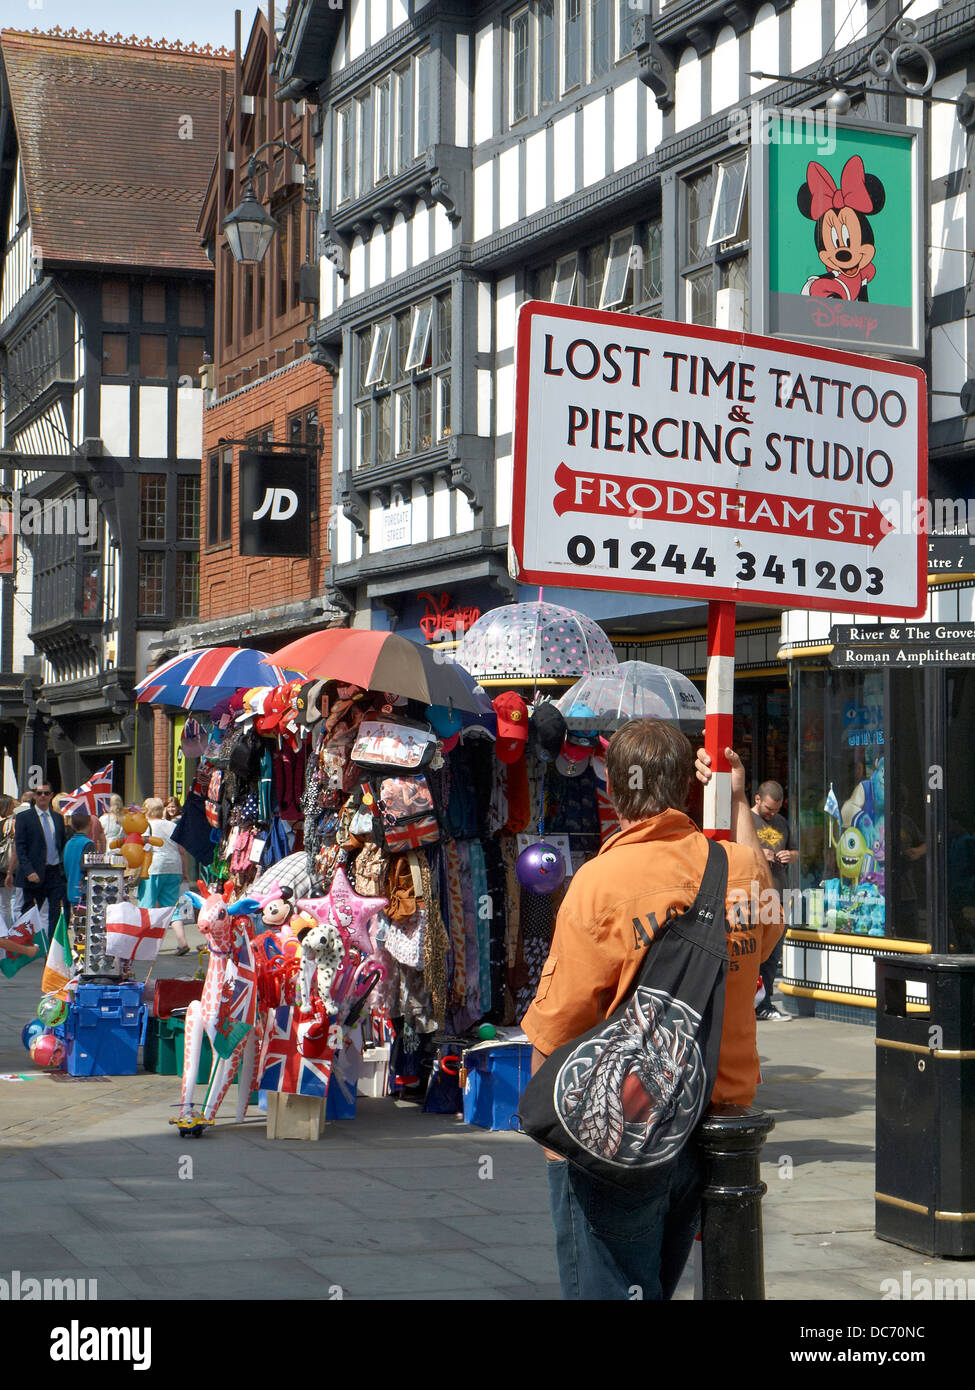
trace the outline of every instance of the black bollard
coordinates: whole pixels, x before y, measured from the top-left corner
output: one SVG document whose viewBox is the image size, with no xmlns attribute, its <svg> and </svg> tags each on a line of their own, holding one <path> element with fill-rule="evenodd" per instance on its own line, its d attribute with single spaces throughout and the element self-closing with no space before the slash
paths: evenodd
<svg viewBox="0 0 975 1390">
<path fill-rule="evenodd" d="M 720 1104 L 710 1107 L 697 1133 L 705 1165 L 706 1185 L 702 1198 L 701 1237 L 701 1298 L 705 1301 L 763 1301 L 765 1297 L 761 1199 L 767 1189 L 760 1176 L 760 1154 L 766 1138 L 775 1122 L 763 1112 L 738 1105 Z"/>
</svg>

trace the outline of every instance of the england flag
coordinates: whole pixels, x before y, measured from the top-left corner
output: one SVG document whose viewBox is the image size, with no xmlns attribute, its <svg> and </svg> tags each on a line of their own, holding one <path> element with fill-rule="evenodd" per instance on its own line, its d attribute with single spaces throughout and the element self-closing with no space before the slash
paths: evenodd
<svg viewBox="0 0 975 1390">
<path fill-rule="evenodd" d="M 126 902 L 108 906 L 106 910 L 106 954 L 127 960 L 154 960 L 174 911 L 172 907 L 145 909 Z"/>
</svg>

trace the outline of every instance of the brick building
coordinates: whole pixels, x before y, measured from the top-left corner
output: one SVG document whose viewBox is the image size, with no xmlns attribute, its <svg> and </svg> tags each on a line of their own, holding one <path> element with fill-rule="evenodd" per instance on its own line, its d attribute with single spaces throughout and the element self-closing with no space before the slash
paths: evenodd
<svg viewBox="0 0 975 1390">
<path fill-rule="evenodd" d="M 167 631 L 154 650 L 156 662 L 187 648 L 224 644 L 272 649 L 304 631 L 343 619 L 345 608 L 327 597 L 331 505 L 332 401 L 332 377 L 323 365 L 329 354 L 310 351 L 307 335 L 317 311 L 319 272 L 316 258 L 317 218 L 304 197 L 304 167 L 283 147 L 260 151 L 265 142 L 283 141 L 299 150 L 314 170 L 313 110 L 306 101 L 276 101 L 274 5 L 256 14 L 245 48 L 238 13 L 226 119 L 199 223 L 199 236 L 216 270 L 213 362 L 206 370 L 201 479 L 200 602 L 198 620 Z M 246 556 L 240 548 L 240 454 L 250 448 L 308 451 L 310 533 L 307 557 Z M 255 150 L 263 165 L 254 192 L 279 225 L 262 263 L 256 266 L 235 263 L 222 228 L 225 217 L 241 200 L 242 181 Z M 155 786 L 158 793 L 173 787 L 174 729 L 180 722 L 157 711 L 154 751 Z M 261 476 L 273 483 L 274 463 L 269 457 Z"/>
</svg>

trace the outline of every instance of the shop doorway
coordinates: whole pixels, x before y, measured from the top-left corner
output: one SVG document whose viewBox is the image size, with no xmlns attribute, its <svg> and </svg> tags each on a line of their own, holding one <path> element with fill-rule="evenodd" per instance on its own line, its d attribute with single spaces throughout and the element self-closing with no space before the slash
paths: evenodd
<svg viewBox="0 0 975 1390">
<path fill-rule="evenodd" d="M 743 761 L 746 773 L 746 792 L 751 802 L 760 784 L 771 779 L 781 784 L 788 794 L 790 695 L 788 681 L 783 677 L 755 679 L 740 678 L 735 692 L 734 709 L 734 748 Z"/>
</svg>

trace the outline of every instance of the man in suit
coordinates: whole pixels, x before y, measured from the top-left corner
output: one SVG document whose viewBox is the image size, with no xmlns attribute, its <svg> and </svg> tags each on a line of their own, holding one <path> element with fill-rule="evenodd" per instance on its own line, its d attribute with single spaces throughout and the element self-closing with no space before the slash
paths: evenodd
<svg viewBox="0 0 975 1390">
<path fill-rule="evenodd" d="M 63 867 L 63 853 L 66 837 L 63 816 L 51 810 L 51 787 L 46 781 L 36 790 L 34 806 L 23 811 L 15 817 L 15 848 L 17 859 L 15 883 L 23 891 L 23 910 L 48 905 L 49 930 L 53 931 L 63 907 L 67 919 L 68 911 L 66 876 Z"/>
</svg>

